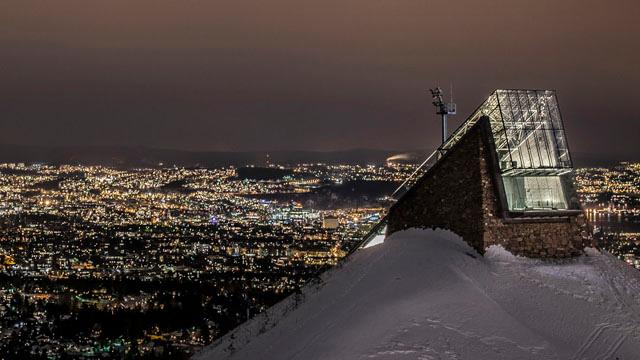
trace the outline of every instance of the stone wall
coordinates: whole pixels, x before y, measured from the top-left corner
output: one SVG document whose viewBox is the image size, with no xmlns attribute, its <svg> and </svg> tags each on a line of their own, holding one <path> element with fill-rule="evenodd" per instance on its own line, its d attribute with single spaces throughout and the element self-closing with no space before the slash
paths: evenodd
<svg viewBox="0 0 640 360">
<path fill-rule="evenodd" d="M 516 255 L 540 258 L 572 257 L 581 254 L 583 247 L 591 245 L 584 216 L 581 212 L 570 212 L 560 213 L 556 216 L 532 216 L 512 218 L 504 209 L 499 195 L 501 190 L 494 157 L 492 138 L 488 133 L 489 121 L 481 120 L 415 184 L 390 210 L 387 216 L 388 233 L 412 227 L 449 229 L 460 236 L 481 254 L 489 246 L 495 244 L 501 245 Z"/>
<path fill-rule="evenodd" d="M 448 229 L 461 236 L 470 244 L 479 251 L 484 250 L 483 242 L 482 175 L 479 162 L 481 146 L 481 140 L 480 133 L 471 131 L 452 149 L 439 161 L 392 207 L 387 215 L 388 233 L 412 227 L 435 228 Z"/>
</svg>

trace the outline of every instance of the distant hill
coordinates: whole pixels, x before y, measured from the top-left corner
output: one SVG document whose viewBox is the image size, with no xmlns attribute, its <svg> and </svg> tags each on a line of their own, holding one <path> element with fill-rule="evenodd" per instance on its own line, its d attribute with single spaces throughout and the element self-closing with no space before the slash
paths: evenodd
<svg viewBox="0 0 640 360">
<path fill-rule="evenodd" d="M 59 164 L 102 165 L 120 167 L 154 167 L 161 163 L 165 166 L 198 167 L 207 167 L 257 165 L 265 165 L 268 155 L 271 162 L 281 164 L 313 163 L 318 162 L 333 164 L 341 163 L 360 164 L 380 164 L 389 158 L 399 161 L 421 163 L 428 155 L 431 150 L 408 150 L 357 149 L 334 151 L 259 151 L 237 152 L 205 151 L 190 151 L 137 147 L 89 146 L 51 147 L 12 145 L 0 145 L 0 163 L 13 162 Z M 638 160 L 609 154 L 593 153 L 572 153 L 574 163 L 576 167 L 593 166 L 610 166 L 622 161 Z"/>
<path fill-rule="evenodd" d="M 339 184 L 325 184 L 307 193 L 286 193 L 266 194 L 248 195 L 248 197 L 285 202 L 295 201 L 303 204 L 306 208 L 326 210 L 332 209 L 372 207 L 389 206 L 388 202 L 381 197 L 390 195 L 400 184 L 396 182 L 389 181 L 367 180 L 354 180 Z"/>
<path fill-rule="evenodd" d="M 370 149 L 358 149 L 335 151 L 275 151 L 271 152 L 261 151 L 242 152 L 190 151 L 136 147 L 81 146 L 69 147 L 51 147 L 8 145 L 0 145 L 0 162 L 17 162 L 34 163 L 103 165 L 121 167 L 152 167 L 162 163 L 166 166 L 203 167 L 258 165 L 265 164 L 268 156 L 271 162 L 282 164 L 310 163 L 319 162 L 332 164 L 339 163 L 368 164 L 381 164 L 389 157 L 406 152 L 402 151 Z M 421 160 L 426 156 L 426 152 L 420 151 L 413 151 L 415 160 Z"/>
</svg>

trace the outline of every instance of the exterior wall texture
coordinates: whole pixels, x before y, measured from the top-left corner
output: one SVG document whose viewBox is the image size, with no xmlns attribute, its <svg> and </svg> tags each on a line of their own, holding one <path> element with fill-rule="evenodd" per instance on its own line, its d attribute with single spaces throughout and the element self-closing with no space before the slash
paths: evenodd
<svg viewBox="0 0 640 360">
<path fill-rule="evenodd" d="M 500 184 L 494 165 L 491 136 L 488 136 L 488 122 L 480 121 L 450 150 L 391 208 L 387 216 L 388 234 L 404 229 L 414 227 L 447 229 L 461 236 L 464 240 L 481 253 L 490 245 L 498 244 L 517 255 L 538 258 L 557 258 L 578 256 L 585 246 L 591 246 L 584 213 L 568 213 L 557 216 L 538 216 L 511 218 L 502 209 L 499 196 Z"/>
</svg>

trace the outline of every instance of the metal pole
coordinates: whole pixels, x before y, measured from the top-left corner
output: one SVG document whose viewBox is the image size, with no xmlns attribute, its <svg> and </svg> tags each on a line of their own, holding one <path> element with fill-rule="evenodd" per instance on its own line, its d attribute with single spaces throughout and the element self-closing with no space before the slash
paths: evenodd
<svg viewBox="0 0 640 360">
<path fill-rule="evenodd" d="M 443 143 L 443 146 L 446 141 L 448 136 L 447 131 L 447 115 L 448 114 L 444 113 L 442 115 L 442 145 Z"/>
</svg>

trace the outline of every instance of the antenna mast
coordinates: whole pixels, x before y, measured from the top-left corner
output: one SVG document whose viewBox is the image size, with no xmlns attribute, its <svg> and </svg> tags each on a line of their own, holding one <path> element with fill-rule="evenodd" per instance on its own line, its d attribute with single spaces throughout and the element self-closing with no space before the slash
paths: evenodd
<svg viewBox="0 0 640 360">
<path fill-rule="evenodd" d="M 456 104 L 452 101 L 446 104 L 443 100 L 443 92 L 441 88 L 437 87 L 430 90 L 433 99 L 432 103 L 436 108 L 436 114 L 441 115 L 442 123 L 442 144 L 444 144 L 448 138 L 447 117 L 449 115 L 456 115 Z"/>
</svg>

